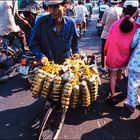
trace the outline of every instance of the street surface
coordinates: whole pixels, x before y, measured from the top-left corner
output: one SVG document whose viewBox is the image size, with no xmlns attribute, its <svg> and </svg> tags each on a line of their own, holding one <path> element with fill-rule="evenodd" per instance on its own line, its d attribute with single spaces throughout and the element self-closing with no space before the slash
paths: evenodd
<svg viewBox="0 0 140 140">
<path fill-rule="evenodd" d="M 105 140 L 136 140 L 140 139 L 140 123 L 139 110 L 136 111 L 136 113 L 132 114 L 129 120 L 122 120 L 121 116 L 128 115 L 123 105 L 126 96 L 127 78 L 122 78 L 119 84 L 119 88 L 117 90 L 117 102 L 115 107 L 110 106 L 105 99 L 106 99 L 109 93 L 109 89 L 108 80 L 107 76 L 99 70 L 100 75 L 102 84 L 99 88 L 99 97 L 97 102 L 93 103 L 90 110 L 87 115 L 84 114 L 84 110 L 81 108 L 73 110 L 68 110 L 65 122 L 61 132 L 60 131 L 59 139 L 82 139 Z M 44 101 L 41 99 L 34 99 L 30 91 L 27 81 L 23 80 L 19 75 L 15 75 L 12 79 L 0 85 L 0 140 L 35 140 L 39 125 L 44 113 L 43 109 Z M 95 26 L 96 26 L 97 14 L 97 9 L 93 11 L 92 19 L 88 26 L 87 31 L 81 38 L 79 41 L 79 46 L 81 51 L 88 53 L 94 53 L 96 57 L 98 67 L 100 64 L 100 60 L 101 40 L 97 33 Z"/>
</svg>

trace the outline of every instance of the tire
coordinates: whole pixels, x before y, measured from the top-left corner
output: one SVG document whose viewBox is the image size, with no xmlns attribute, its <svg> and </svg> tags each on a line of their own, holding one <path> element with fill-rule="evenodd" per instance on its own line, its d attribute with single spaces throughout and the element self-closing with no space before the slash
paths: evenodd
<svg viewBox="0 0 140 140">
<path fill-rule="evenodd" d="M 46 113 L 40 126 L 39 131 L 37 136 L 37 140 L 42 140 L 42 135 L 45 127 L 47 123 L 49 117 L 53 109 L 54 108 L 49 108 Z"/>
<path fill-rule="evenodd" d="M 37 140 L 46 140 L 57 139 L 61 130 L 65 119 L 66 114 L 66 110 L 65 112 L 63 112 L 61 107 L 59 105 L 55 105 L 53 108 L 49 108 L 41 124 L 37 138 Z"/>
<path fill-rule="evenodd" d="M 11 78 L 13 73 L 15 69 L 12 67 L 15 65 L 16 61 L 16 57 L 14 56 L 14 52 L 9 46 L 8 48 L 8 52 L 6 52 L 6 50 L 2 48 L 1 50 L 0 48 L 0 82 L 4 82 L 8 80 L 10 78 Z"/>
<path fill-rule="evenodd" d="M 54 140 L 58 139 L 59 134 L 63 126 L 63 124 L 65 120 L 67 109 L 64 111 L 62 111 L 62 113 L 60 117 L 60 120 L 58 128 L 54 137 L 53 138 Z"/>
</svg>

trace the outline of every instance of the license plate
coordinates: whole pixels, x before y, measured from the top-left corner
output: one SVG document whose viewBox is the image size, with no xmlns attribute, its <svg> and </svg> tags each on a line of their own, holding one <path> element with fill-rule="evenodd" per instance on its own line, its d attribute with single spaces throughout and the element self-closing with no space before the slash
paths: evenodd
<svg viewBox="0 0 140 140">
<path fill-rule="evenodd" d="M 20 65 L 19 70 L 20 74 L 27 75 L 29 70 L 29 66 L 24 66 Z"/>
</svg>

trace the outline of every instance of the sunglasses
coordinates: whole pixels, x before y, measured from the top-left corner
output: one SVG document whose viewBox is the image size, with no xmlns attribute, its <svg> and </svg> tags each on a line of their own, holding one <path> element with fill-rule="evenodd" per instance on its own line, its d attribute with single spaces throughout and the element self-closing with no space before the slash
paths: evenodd
<svg viewBox="0 0 140 140">
<path fill-rule="evenodd" d="M 54 5 L 49 5 L 49 8 L 54 8 L 55 9 L 59 8 L 60 4 L 56 4 Z"/>
</svg>

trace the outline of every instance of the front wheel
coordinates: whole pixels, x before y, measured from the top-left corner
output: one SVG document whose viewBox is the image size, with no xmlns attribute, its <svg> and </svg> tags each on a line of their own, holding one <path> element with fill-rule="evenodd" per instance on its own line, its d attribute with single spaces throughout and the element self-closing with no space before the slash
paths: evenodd
<svg viewBox="0 0 140 140">
<path fill-rule="evenodd" d="M 60 105 L 54 105 L 53 107 L 48 109 L 46 114 L 41 124 L 37 138 L 37 140 L 46 140 L 50 139 L 48 140 L 58 139 L 59 134 L 62 128 L 65 118 L 67 110 L 65 111 L 64 112 Z"/>
<path fill-rule="evenodd" d="M 47 123 L 49 117 L 53 109 L 51 108 L 49 108 L 46 113 L 40 126 L 37 138 L 37 140 L 42 140 L 43 136 L 42 136 Z"/>
</svg>

